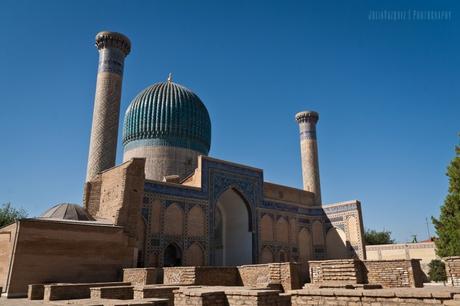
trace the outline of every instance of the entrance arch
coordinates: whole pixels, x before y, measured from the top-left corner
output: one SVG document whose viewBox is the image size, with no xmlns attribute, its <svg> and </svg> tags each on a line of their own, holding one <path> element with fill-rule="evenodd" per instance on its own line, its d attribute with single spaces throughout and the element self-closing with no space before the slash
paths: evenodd
<svg viewBox="0 0 460 306">
<path fill-rule="evenodd" d="M 228 189 L 218 199 L 216 207 L 216 222 L 215 226 L 216 242 L 216 265 L 231 266 L 247 264 L 251 264 L 253 259 L 252 249 L 252 235 L 251 212 L 249 207 L 241 195 L 233 189 Z"/>
<path fill-rule="evenodd" d="M 182 264 L 182 253 L 180 249 L 176 244 L 172 243 L 165 248 L 164 253 L 164 260 L 163 265 L 164 267 L 168 267 L 181 266 Z"/>
</svg>

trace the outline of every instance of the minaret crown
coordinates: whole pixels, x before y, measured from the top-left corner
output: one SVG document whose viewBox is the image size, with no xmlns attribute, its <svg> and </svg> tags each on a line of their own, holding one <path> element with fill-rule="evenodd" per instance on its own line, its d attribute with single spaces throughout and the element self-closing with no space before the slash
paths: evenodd
<svg viewBox="0 0 460 306">
<path fill-rule="evenodd" d="M 128 37 L 120 33 L 114 32 L 102 31 L 104 32 L 99 32 L 96 36 L 96 41 L 95 46 L 100 50 L 106 48 L 116 48 L 121 50 L 126 57 L 130 53 L 131 49 L 131 43 Z"/>
<path fill-rule="evenodd" d="M 319 118 L 319 113 L 314 111 L 304 111 L 297 113 L 295 116 L 295 118 L 298 123 L 307 122 L 312 122 L 316 124 L 318 122 Z"/>
</svg>

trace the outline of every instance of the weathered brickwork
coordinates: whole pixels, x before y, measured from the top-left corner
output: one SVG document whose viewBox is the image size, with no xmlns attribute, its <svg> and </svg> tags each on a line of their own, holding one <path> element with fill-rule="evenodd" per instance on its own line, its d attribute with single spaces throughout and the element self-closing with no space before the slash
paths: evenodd
<svg viewBox="0 0 460 306">
<path fill-rule="evenodd" d="M 134 299 L 143 300 L 141 299 L 162 298 L 168 300 L 168 305 L 173 306 L 174 304 L 174 291 L 180 288 L 179 286 L 157 285 L 148 285 L 146 286 L 138 286 L 134 288 Z"/>
<path fill-rule="evenodd" d="M 423 287 L 424 274 L 421 269 L 419 260 L 383 260 L 379 261 L 369 260 L 362 261 L 353 259 L 347 260 L 337 260 L 315 261 L 309 261 L 309 267 L 310 277 L 312 284 L 334 283 L 349 284 L 378 284 L 385 288 L 410 287 Z"/>
<path fill-rule="evenodd" d="M 232 306 L 246 305 L 249 306 L 290 306 L 290 296 L 279 295 L 279 291 L 273 290 L 250 290 L 242 288 L 233 288 L 229 287 L 213 288 L 208 287 L 206 288 L 182 288 L 176 291 L 175 290 L 174 300 L 175 306 L 195 305 Z"/>
<path fill-rule="evenodd" d="M 126 300 L 133 299 L 133 286 L 110 286 L 108 287 L 94 287 L 90 288 L 90 295 L 91 299 L 95 300 L 102 299 L 111 299 Z"/>
<path fill-rule="evenodd" d="M 80 283 L 58 284 L 50 284 L 44 286 L 44 301 L 66 300 L 69 299 L 83 299 L 90 298 L 91 294 L 91 288 L 100 287 L 126 286 L 130 285 L 129 283 L 113 282 L 107 283 Z"/>
<path fill-rule="evenodd" d="M 454 257 L 450 257 L 444 258 L 446 265 L 446 270 L 448 278 L 448 282 L 453 286 L 460 286 L 460 256 L 452 256 Z"/>
<path fill-rule="evenodd" d="M 312 284 L 318 284 L 330 282 L 345 283 L 343 284 L 350 283 L 359 284 L 364 282 L 362 275 L 359 261 L 354 259 L 350 259 L 348 260 L 335 260 L 313 261 L 308 261 L 310 272 L 310 278 Z"/>
<path fill-rule="evenodd" d="M 128 282 L 135 285 L 144 285 L 157 284 L 162 282 L 162 268 L 128 268 L 123 270 L 123 281 Z"/>
<path fill-rule="evenodd" d="M 178 290 L 174 295 L 174 305 L 177 306 L 228 306 L 228 303 L 224 291 L 206 292 L 190 292 Z"/>
<path fill-rule="evenodd" d="M 382 285 L 384 288 L 405 287 L 422 287 L 423 285 L 424 275 L 421 269 L 419 260 L 413 259 L 411 260 L 393 260 L 371 261 L 363 261 L 365 275 L 368 283 L 374 283 Z"/>
<path fill-rule="evenodd" d="M 460 305 L 460 296 L 456 293 L 451 291 L 441 290 L 409 289 L 400 290 L 394 289 L 366 290 L 362 290 L 337 289 L 333 290 L 329 289 L 314 289 L 308 290 L 304 289 L 300 290 L 291 291 L 291 306 L 310 305 L 332 305 L 355 306 L 404 306 L 435 305 Z"/>
<path fill-rule="evenodd" d="M 237 267 L 191 267 L 167 267 L 163 268 L 164 272 L 164 284 L 169 285 L 197 285 L 220 286 L 231 286 L 240 285 L 241 282 Z"/>
</svg>

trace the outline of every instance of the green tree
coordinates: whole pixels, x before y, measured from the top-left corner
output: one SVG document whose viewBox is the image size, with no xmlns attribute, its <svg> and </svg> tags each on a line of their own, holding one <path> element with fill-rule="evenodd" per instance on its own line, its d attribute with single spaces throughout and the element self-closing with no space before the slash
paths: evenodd
<svg viewBox="0 0 460 306">
<path fill-rule="evenodd" d="M 449 184 L 448 193 L 446 197 L 440 213 L 439 219 L 432 217 L 432 220 L 437 234 L 439 238 L 435 240 L 436 247 L 438 256 L 443 257 L 460 255 L 460 147 L 456 146 L 455 150 L 457 154 L 448 167 L 446 175 L 449 177 Z"/>
<path fill-rule="evenodd" d="M 446 271 L 444 262 L 438 259 L 433 259 L 429 264 L 429 271 L 428 273 L 430 280 L 435 282 L 446 281 L 447 279 Z"/>
<path fill-rule="evenodd" d="M 364 234 L 364 237 L 366 245 L 372 245 L 387 244 L 391 244 L 395 243 L 394 239 L 392 239 L 390 231 L 379 231 L 367 229 Z"/>
<path fill-rule="evenodd" d="M 14 222 L 18 219 L 24 218 L 27 217 L 27 212 L 23 209 L 17 209 L 11 206 L 11 203 L 4 203 L 0 208 L 0 228 L 4 226 L 8 225 Z"/>
</svg>

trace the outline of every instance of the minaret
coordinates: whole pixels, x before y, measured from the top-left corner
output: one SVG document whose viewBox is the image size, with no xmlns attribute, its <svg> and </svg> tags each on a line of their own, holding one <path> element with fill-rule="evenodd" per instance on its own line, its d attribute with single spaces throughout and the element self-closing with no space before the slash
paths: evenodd
<svg viewBox="0 0 460 306">
<path fill-rule="evenodd" d="M 309 191 L 315 194 L 315 205 L 321 206 L 321 199 L 320 178 L 319 171 L 318 150 L 316 134 L 316 124 L 319 119 L 319 113 L 312 111 L 304 111 L 296 114 L 295 118 L 299 125 L 300 133 L 301 158 L 302 166 L 303 186 L 304 190 Z"/>
<path fill-rule="evenodd" d="M 125 36 L 119 33 L 113 32 L 101 32 L 96 35 L 96 46 L 99 51 L 99 61 L 93 115 L 86 181 L 90 181 L 97 174 L 115 165 L 119 120 L 120 102 L 124 62 L 125 57 L 129 54 L 131 47 L 130 40 Z"/>
</svg>

